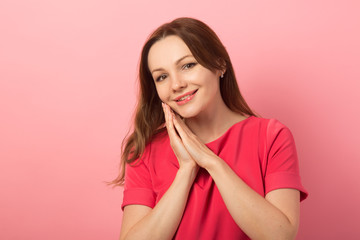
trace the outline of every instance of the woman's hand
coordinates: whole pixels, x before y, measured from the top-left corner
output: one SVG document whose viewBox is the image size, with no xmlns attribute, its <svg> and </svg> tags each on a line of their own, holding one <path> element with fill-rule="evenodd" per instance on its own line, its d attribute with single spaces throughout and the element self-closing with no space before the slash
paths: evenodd
<svg viewBox="0 0 360 240">
<path fill-rule="evenodd" d="M 187 126 L 176 114 L 172 112 L 169 106 L 165 105 L 167 117 L 167 125 L 174 152 L 178 151 L 186 153 L 185 156 L 194 161 L 201 167 L 205 168 L 209 173 L 214 181 L 229 212 L 236 223 L 251 239 L 294 239 L 298 228 L 299 214 L 299 191 L 295 189 L 280 189 L 274 190 L 268 193 L 265 198 L 255 191 L 242 180 L 231 168 L 227 163 L 213 153 Z"/>
<path fill-rule="evenodd" d="M 163 104 L 164 110 L 165 111 L 166 125 L 169 133 L 171 145 L 174 151 L 176 156 L 178 157 L 177 153 L 181 155 L 180 157 L 190 158 L 194 161 L 200 166 L 206 169 L 211 166 L 212 160 L 219 158 L 194 134 L 180 118 L 180 117 L 173 112 L 167 104 Z M 176 130 L 178 133 L 177 135 Z"/>
<path fill-rule="evenodd" d="M 196 173 L 199 167 L 197 163 L 194 160 L 185 147 L 181 139 L 176 132 L 174 125 L 174 114 L 170 108 L 167 104 L 162 103 L 163 110 L 165 116 L 166 126 L 170 140 L 170 144 L 179 162 L 180 168 L 185 167 L 183 166 L 196 167 Z"/>
</svg>

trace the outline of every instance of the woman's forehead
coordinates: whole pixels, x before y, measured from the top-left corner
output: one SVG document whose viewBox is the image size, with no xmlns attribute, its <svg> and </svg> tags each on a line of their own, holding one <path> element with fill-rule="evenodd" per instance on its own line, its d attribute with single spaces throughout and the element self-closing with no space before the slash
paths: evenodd
<svg viewBox="0 0 360 240">
<path fill-rule="evenodd" d="M 185 56 L 192 55 L 191 51 L 185 43 L 180 37 L 176 36 L 169 36 L 160 40 L 153 44 L 149 51 L 148 58 L 148 65 L 151 72 L 154 69 L 166 67 L 177 63 L 177 61 Z"/>
</svg>

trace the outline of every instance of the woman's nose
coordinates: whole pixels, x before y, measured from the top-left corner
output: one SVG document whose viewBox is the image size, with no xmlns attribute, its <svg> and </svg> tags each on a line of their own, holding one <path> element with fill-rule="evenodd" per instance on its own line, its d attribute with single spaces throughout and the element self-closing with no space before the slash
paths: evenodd
<svg viewBox="0 0 360 240">
<path fill-rule="evenodd" d="M 177 75 L 178 76 L 173 76 L 172 81 L 172 87 L 173 91 L 176 91 L 181 90 L 181 89 L 186 87 L 187 85 L 186 81 L 179 76 Z"/>
</svg>

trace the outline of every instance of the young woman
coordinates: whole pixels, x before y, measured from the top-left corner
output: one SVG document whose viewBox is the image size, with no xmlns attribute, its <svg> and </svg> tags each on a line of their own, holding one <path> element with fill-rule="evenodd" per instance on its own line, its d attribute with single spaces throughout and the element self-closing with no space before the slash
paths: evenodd
<svg viewBox="0 0 360 240">
<path fill-rule="evenodd" d="M 306 198 L 307 194 L 301 183 L 294 140 L 288 128 L 275 119 L 265 119 L 256 116 L 246 103 L 240 93 L 229 56 L 216 34 L 205 24 L 195 19 L 187 18 L 179 18 L 156 29 L 144 45 L 141 57 L 139 74 L 140 84 L 140 92 L 132 134 L 126 140 L 123 150 L 121 171 L 119 176 L 113 183 L 121 186 L 124 182 L 123 216 L 120 239 L 228 239 L 295 239 L 299 222 L 299 202 Z"/>
</svg>

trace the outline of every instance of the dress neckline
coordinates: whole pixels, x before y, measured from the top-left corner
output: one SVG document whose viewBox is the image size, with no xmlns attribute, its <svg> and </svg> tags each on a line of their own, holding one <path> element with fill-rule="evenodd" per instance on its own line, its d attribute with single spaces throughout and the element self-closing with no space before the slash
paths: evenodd
<svg viewBox="0 0 360 240">
<path fill-rule="evenodd" d="M 249 121 L 247 120 L 256 116 L 249 116 L 249 117 L 240 121 L 235 123 L 230 127 L 220 136 L 214 140 L 204 144 L 208 146 L 213 144 L 219 141 L 226 135 L 236 126 L 240 125 L 247 121 Z"/>
</svg>

